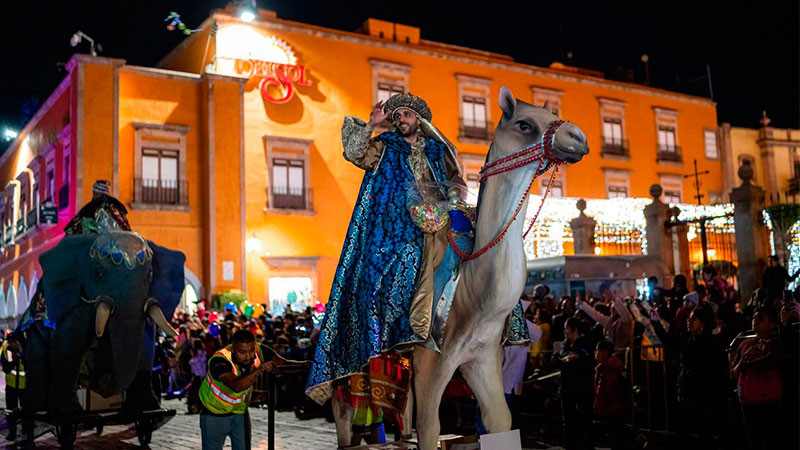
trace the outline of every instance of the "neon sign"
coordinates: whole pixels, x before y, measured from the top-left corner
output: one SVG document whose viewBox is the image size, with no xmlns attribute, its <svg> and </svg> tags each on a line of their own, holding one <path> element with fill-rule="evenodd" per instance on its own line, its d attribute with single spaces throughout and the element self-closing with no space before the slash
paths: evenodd
<svg viewBox="0 0 800 450">
<path fill-rule="evenodd" d="M 312 81 L 307 78 L 307 68 L 304 66 L 251 59 L 234 59 L 234 72 L 238 75 L 245 76 L 249 78 L 260 77 L 259 89 L 263 99 L 276 104 L 284 104 L 291 100 L 296 86 L 311 86 Z M 271 91 L 270 86 L 279 93 L 276 97 Z"/>
</svg>

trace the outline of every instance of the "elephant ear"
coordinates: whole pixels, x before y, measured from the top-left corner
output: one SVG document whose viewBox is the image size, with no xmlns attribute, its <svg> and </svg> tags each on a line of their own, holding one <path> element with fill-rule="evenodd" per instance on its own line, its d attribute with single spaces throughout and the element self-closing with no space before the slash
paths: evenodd
<svg viewBox="0 0 800 450">
<path fill-rule="evenodd" d="M 184 265 L 186 258 L 182 252 L 171 250 L 157 245 L 151 241 L 148 242 L 153 252 L 153 264 L 152 262 L 153 276 L 148 295 L 158 300 L 165 316 L 169 319 L 171 319 L 179 303 L 185 287 L 184 269 Z"/>
<path fill-rule="evenodd" d="M 53 248 L 41 254 L 39 260 L 43 273 L 41 281 L 47 312 L 47 317 L 58 325 L 62 322 L 65 313 L 80 302 L 81 288 L 80 271 L 84 266 L 81 262 L 83 258 L 88 258 L 89 250 L 97 235 L 76 235 L 65 237 Z"/>
</svg>

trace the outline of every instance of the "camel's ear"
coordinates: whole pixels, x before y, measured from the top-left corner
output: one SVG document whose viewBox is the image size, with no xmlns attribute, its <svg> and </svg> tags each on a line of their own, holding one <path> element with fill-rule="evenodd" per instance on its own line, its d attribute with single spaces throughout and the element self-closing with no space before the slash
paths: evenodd
<svg viewBox="0 0 800 450">
<path fill-rule="evenodd" d="M 516 105 L 516 101 L 513 95 L 510 90 L 506 86 L 502 86 L 500 90 L 499 97 L 499 105 L 504 115 L 509 118 L 513 116 Z"/>
<path fill-rule="evenodd" d="M 552 113 L 552 112 L 549 100 L 546 100 L 543 105 L 542 108 Z"/>
</svg>

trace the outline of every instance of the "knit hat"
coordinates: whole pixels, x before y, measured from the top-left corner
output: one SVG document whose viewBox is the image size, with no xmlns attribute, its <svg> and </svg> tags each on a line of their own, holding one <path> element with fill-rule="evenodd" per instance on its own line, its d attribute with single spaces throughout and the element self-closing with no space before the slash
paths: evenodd
<svg viewBox="0 0 800 450">
<path fill-rule="evenodd" d="M 94 184 L 92 190 L 93 194 L 103 194 L 110 195 L 110 184 L 108 180 L 97 180 Z"/>
<path fill-rule="evenodd" d="M 685 295 L 684 294 L 683 300 L 685 301 L 689 301 L 697 305 L 699 304 L 699 294 L 695 291 L 693 291 L 689 293 Z"/>
</svg>

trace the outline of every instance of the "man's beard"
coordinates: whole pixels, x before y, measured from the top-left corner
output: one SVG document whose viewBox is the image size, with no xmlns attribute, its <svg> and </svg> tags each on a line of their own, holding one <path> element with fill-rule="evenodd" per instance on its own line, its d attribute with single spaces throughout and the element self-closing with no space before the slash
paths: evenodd
<svg viewBox="0 0 800 450">
<path fill-rule="evenodd" d="M 396 126 L 396 128 L 398 132 L 402 137 L 406 137 L 414 135 L 417 131 L 418 129 L 418 125 L 409 125 L 405 130 L 405 132 L 400 126 Z"/>
</svg>

